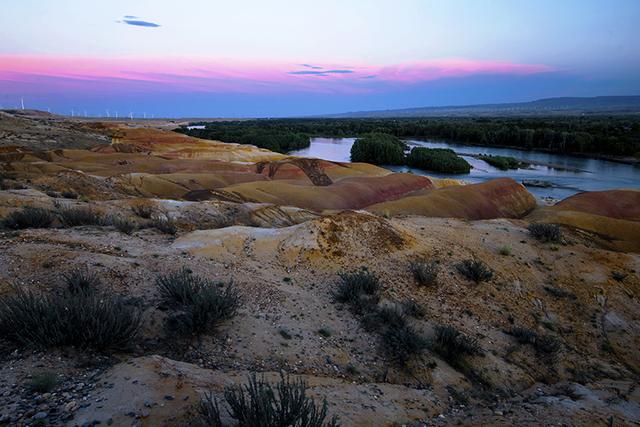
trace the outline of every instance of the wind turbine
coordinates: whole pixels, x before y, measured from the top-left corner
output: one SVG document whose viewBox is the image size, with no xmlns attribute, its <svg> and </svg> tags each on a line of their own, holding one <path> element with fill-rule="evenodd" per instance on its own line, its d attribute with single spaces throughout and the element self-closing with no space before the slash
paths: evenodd
<svg viewBox="0 0 640 427">
<path fill-rule="evenodd" d="M 108 118 L 110 118 L 109 110 L 107 108 L 106 113 Z"/>
<path fill-rule="evenodd" d="M 131 111 L 129 116 L 132 121 L 133 119 L 133 114 Z"/>
<path fill-rule="evenodd" d="M 23 110 L 25 109 L 24 104 L 24 100 L 25 99 L 21 98 L 21 109 Z"/>
</svg>

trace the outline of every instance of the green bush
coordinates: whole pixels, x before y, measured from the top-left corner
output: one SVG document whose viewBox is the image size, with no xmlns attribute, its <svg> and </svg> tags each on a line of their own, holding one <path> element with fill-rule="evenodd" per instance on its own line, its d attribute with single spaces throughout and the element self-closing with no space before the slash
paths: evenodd
<svg viewBox="0 0 640 427">
<path fill-rule="evenodd" d="M 189 270 L 184 268 L 165 276 L 160 276 L 156 282 L 164 301 L 178 310 L 167 318 L 167 328 L 170 332 L 182 335 L 199 335 L 215 328 L 219 323 L 236 315 L 241 303 L 240 295 L 232 284 L 225 285 L 208 281 L 192 274 Z"/>
<path fill-rule="evenodd" d="M 414 318 L 419 319 L 424 318 L 426 311 L 423 306 L 414 301 L 410 299 L 406 299 L 406 300 L 402 302 L 402 307 L 405 314 Z"/>
<path fill-rule="evenodd" d="M 379 133 L 374 133 L 366 136 L 355 141 L 351 149 L 351 161 L 385 165 L 399 165 L 404 164 L 405 160 L 404 152 L 406 145 L 397 138 L 391 135 Z"/>
<path fill-rule="evenodd" d="M 558 339 L 550 335 L 541 335 L 532 330 L 520 327 L 513 327 L 510 333 L 521 344 L 527 344 L 532 345 L 537 352 L 547 355 L 554 355 L 561 350 L 562 345 Z"/>
<path fill-rule="evenodd" d="M 209 285 L 208 281 L 198 276 L 194 275 L 190 269 L 184 267 L 179 270 L 171 272 L 169 274 L 158 276 L 156 280 L 156 285 L 164 302 L 170 305 L 185 305 L 192 304 L 195 300 L 200 290 Z"/>
<path fill-rule="evenodd" d="M 104 225 L 108 225 L 113 226 L 119 231 L 125 234 L 130 234 L 138 228 L 138 224 L 136 222 L 129 218 L 118 215 L 111 215 L 104 220 Z"/>
<path fill-rule="evenodd" d="M 376 275 L 366 270 L 362 269 L 358 271 L 345 273 L 340 274 L 341 281 L 333 295 L 336 301 L 349 304 L 352 310 L 357 313 L 361 314 L 371 310 L 376 306 L 379 300 L 380 282 Z"/>
<path fill-rule="evenodd" d="M 395 326 L 386 328 L 381 337 L 381 342 L 384 351 L 389 359 L 403 366 L 404 366 L 414 357 L 424 350 L 427 346 L 427 341 L 415 331 L 411 325 L 407 324 Z"/>
<path fill-rule="evenodd" d="M 99 277 L 85 268 L 78 268 L 73 270 L 69 273 L 63 276 L 67 287 L 67 291 L 73 294 L 93 292 L 97 290 L 101 287 L 101 281 Z"/>
<path fill-rule="evenodd" d="M 385 305 L 374 312 L 370 313 L 363 317 L 363 322 L 369 322 L 367 329 L 371 331 L 386 328 L 399 328 L 404 327 L 407 323 L 407 318 L 401 306 L 397 304 Z"/>
<path fill-rule="evenodd" d="M 103 222 L 101 215 L 92 209 L 83 207 L 72 207 L 68 208 L 62 208 L 59 213 L 62 224 L 68 227 L 71 227 L 87 225 L 101 225 Z"/>
<path fill-rule="evenodd" d="M 32 346 L 41 348 L 63 346 L 72 346 L 92 348 L 98 350 L 104 350 L 114 348 L 121 349 L 137 336 L 141 323 L 141 315 L 139 310 L 124 303 L 121 298 L 106 292 L 83 292 L 73 293 L 65 288 L 64 292 L 42 295 L 17 287 L 14 292 L 0 301 L 0 335 L 4 339 L 22 346 Z"/>
<path fill-rule="evenodd" d="M 419 261 L 415 261 L 410 264 L 410 269 L 415 279 L 420 286 L 432 286 L 437 284 L 437 278 L 440 268 L 439 264 L 435 261 L 427 262 Z"/>
<path fill-rule="evenodd" d="M 435 332 L 433 337 L 429 342 L 429 347 L 436 353 L 453 366 L 458 366 L 465 355 L 472 355 L 483 354 L 482 350 L 477 341 L 463 334 L 454 327 L 443 325 L 436 325 Z"/>
<path fill-rule="evenodd" d="M 493 277 L 493 273 L 489 267 L 483 262 L 479 260 L 464 260 L 456 266 L 458 270 L 462 275 L 476 283 L 489 280 Z"/>
<path fill-rule="evenodd" d="M 492 166 L 502 170 L 517 169 L 521 167 L 524 164 L 515 158 L 506 156 L 481 155 L 479 158 Z"/>
<path fill-rule="evenodd" d="M 148 223 L 149 227 L 154 228 L 159 231 L 166 234 L 175 235 L 178 231 L 176 223 L 172 219 L 164 217 L 153 217 Z"/>
<path fill-rule="evenodd" d="M 534 344 L 538 336 L 538 334 L 534 331 L 526 328 L 520 327 L 513 327 L 510 333 L 520 344 Z"/>
<path fill-rule="evenodd" d="M 3 219 L 2 224 L 5 228 L 14 229 L 41 228 L 49 228 L 55 219 L 55 215 L 51 210 L 43 208 L 27 206 L 21 210 L 11 212 L 7 217 Z"/>
<path fill-rule="evenodd" d="M 72 199 L 78 199 L 79 197 L 79 196 L 75 191 L 69 190 L 65 190 L 64 192 L 63 190 L 60 194 L 63 198 Z"/>
<path fill-rule="evenodd" d="M 57 374 L 54 372 L 48 371 L 44 371 L 39 373 L 34 374 L 30 380 L 27 384 L 27 389 L 32 392 L 39 393 L 47 393 L 52 391 L 56 386 L 58 382 Z"/>
<path fill-rule="evenodd" d="M 548 242 L 561 243 L 563 240 L 562 232 L 559 226 L 555 224 L 537 223 L 532 223 L 528 226 L 528 230 L 533 237 L 538 240 L 542 242 Z"/>
<path fill-rule="evenodd" d="M 245 386 L 225 386 L 224 398 L 228 407 L 229 416 L 236 421 L 235 425 L 239 427 L 333 427 L 339 426 L 337 416 L 327 420 L 328 403 L 324 399 L 321 405 L 317 405 L 314 400 L 306 395 L 307 385 L 303 380 L 292 380 L 287 376 L 281 375 L 280 381 L 274 385 L 262 378 L 258 379 L 255 374 L 251 374 Z M 208 426 L 222 426 L 220 408 L 212 393 L 206 393 L 199 407 L 199 412 L 202 423 Z"/>
<path fill-rule="evenodd" d="M 324 328 L 320 328 L 317 332 L 319 335 L 325 338 L 329 338 L 332 334 L 331 330 L 329 328 L 323 327 Z"/>
<path fill-rule="evenodd" d="M 131 206 L 131 209 L 135 215 L 141 218 L 146 219 L 150 219 L 156 214 L 158 210 L 158 206 L 154 202 L 146 200 L 141 200 Z"/>
<path fill-rule="evenodd" d="M 456 154 L 453 150 L 436 148 L 432 149 L 424 147 L 414 147 L 407 157 L 406 161 L 409 166 L 425 170 L 444 173 L 461 174 L 470 172 L 471 166 L 466 160 Z"/>
<path fill-rule="evenodd" d="M 499 254 L 502 255 L 507 256 L 511 255 L 512 251 L 510 246 L 506 245 L 503 245 L 499 250 Z"/>
</svg>

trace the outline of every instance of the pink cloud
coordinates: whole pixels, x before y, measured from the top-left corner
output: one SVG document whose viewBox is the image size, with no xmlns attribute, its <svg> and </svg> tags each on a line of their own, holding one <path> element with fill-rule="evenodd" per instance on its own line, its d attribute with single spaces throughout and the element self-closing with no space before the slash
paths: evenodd
<svg viewBox="0 0 640 427">
<path fill-rule="evenodd" d="M 549 66 L 535 64 L 522 64 L 505 61 L 481 61 L 461 59 L 449 59 L 414 62 L 391 65 L 374 65 L 360 64 L 347 66 L 338 64 L 314 64 L 313 66 L 280 62 L 258 62 L 201 58 L 132 58 L 128 57 L 106 58 L 0 55 L 0 89 L 8 93 L 28 90 L 41 91 L 45 89 L 54 92 L 65 90 L 91 90 L 95 92 L 116 90 L 145 91 L 251 93 L 308 92 L 366 93 L 383 89 L 388 86 L 407 85 L 446 78 L 486 74 L 524 75 L 553 71 Z"/>
</svg>

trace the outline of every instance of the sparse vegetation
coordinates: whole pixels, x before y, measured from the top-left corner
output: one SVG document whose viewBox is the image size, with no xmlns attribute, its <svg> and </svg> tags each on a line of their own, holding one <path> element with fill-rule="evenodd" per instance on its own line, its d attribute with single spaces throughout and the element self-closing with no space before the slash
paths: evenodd
<svg viewBox="0 0 640 427">
<path fill-rule="evenodd" d="M 612 271 L 611 276 L 613 279 L 619 282 L 623 282 L 626 278 L 628 275 L 627 273 L 619 271 Z"/>
<path fill-rule="evenodd" d="M 538 335 L 536 332 L 526 328 L 520 327 L 513 327 L 511 331 L 511 335 L 521 344 L 534 344 L 536 340 Z"/>
<path fill-rule="evenodd" d="M 465 260 L 457 265 L 457 269 L 462 275 L 476 283 L 480 283 L 492 279 L 493 273 L 489 267 L 483 262 L 479 260 L 473 260 Z"/>
<path fill-rule="evenodd" d="M 364 269 L 358 271 L 340 274 L 341 280 L 336 291 L 334 293 L 334 297 L 337 302 L 348 303 L 354 312 L 361 314 L 371 310 L 379 302 L 380 281 L 376 275 Z"/>
<path fill-rule="evenodd" d="M 405 366 L 409 360 L 421 352 L 426 345 L 426 341 L 416 333 L 412 326 L 408 324 L 407 316 L 404 305 L 395 303 L 378 307 L 380 286 L 379 278 L 366 270 L 362 269 L 355 272 L 340 274 L 342 280 L 334 296 L 337 301 L 348 303 L 354 314 L 360 315 L 361 326 L 367 331 L 380 333 L 381 339 L 381 345 L 382 349 L 389 359 Z M 422 308 L 410 307 L 414 314 Z"/>
<path fill-rule="evenodd" d="M 291 380 L 289 376 L 282 375 L 279 383 L 273 384 L 252 374 L 245 386 L 225 386 L 224 397 L 230 417 L 236 421 L 236 425 L 240 427 L 335 427 L 339 426 L 337 416 L 327 420 L 327 412 L 328 406 L 325 399 L 320 406 L 316 404 L 313 398 L 308 397 L 306 393 L 307 385 L 302 379 Z M 220 408 L 217 400 L 212 393 L 206 393 L 199 407 L 201 422 L 208 426 L 223 426 Z"/>
<path fill-rule="evenodd" d="M 544 290 L 555 297 L 559 298 L 563 298 L 576 299 L 576 295 L 571 292 L 556 287 L 550 286 L 544 286 Z"/>
<path fill-rule="evenodd" d="M 185 268 L 158 278 L 156 282 L 164 302 L 178 310 L 167 318 L 167 329 L 171 332 L 183 335 L 199 335 L 214 328 L 221 322 L 235 316 L 241 303 L 240 295 L 232 284 L 215 283 L 201 278 L 193 274 L 190 270 Z"/>
<path fill-rule="evenodd" d="M 520 327 L 513 327 L 510 334 L 521 344 L 525 345 L 527 344 L 532 345 L 537 352 L 547 355 L 554 355 L 561 350 L 562 346 L 559 340 L 551 335 L 541 335 L 536 332 L 526 328 Z"/>
<path fill-rule="evenodd" d="M 505 256 L 510 256 L 512 252 L 511 246 L 505 245 L 499 249 L 499 254 Z"/>
<path fill-rule="evenodd" d="M 419 304 L 415 301 L 410 299 L 408 299 L 402 302 L 402 307 L 405 314 L 414 318 L 419 319 L 424 318 L 426 312 L 423 306 Z"/>
<path fill-rule="evenodd" d="M 75 191 L 69 190 L 65 190 L 64 192 L 63 190 L 60 194 L 63 198 L 72 199 L 78 199 L 79 197 L 79 196 Z"/>
<path fill-rule="evenodd" d="M 559 226 L 555 224 L 537 223 L 532 223 L 528 226 L 528 230 L 532 237 L 533 237 L 539 241 L 547 243 L 550 242 L 557 243 L 561 243 L 563 240 L 562 232 Z"/>
<path fill-rule="evenodd" d="M 356 375 L 359 374 L 359 371 L 356 366 L 350 363 L 346 366 L 345 370 L 348 374 L 352 375 Z"/>
<path fill-rule="evenodd" d="M 410 268 L 413 275 L 415 279 L 420 286 L 432 286 L 437 285 L 437 278 L 439 271 L 440 267 L 438 261 L 431 261 L 427 262 L 423 261 L 415 261 L 410 264 Z"/>
<path fill-rule="evenodd" d="M 429 347 L 436 353 L 453 366 L 459 366 L 461 361 L 465 356 L 472 355 L 479 355 L 483 353 L 478 341 L 463 334 L 453 326 L 441 325 L 437 325 L 435 329 L 433 338 L 429 342 Z"/>
<path fill-rule="evenodd" d="M 325 338 L 329 338 L 332 334 L 331 330 L 327 328 L 321 328 L 317 331 L 319 335 Z"/>
<path fill-rule="evenodd" d="M 382 346 L 389 359 L 394 361 L 404 367 L 411 359 L 424 350 L 427 346 L 427 342 L 423 337 L 419 335 L 411 325 L 405 323 L 400 326 L 391 326 L 386 328 L 382 335 Z"/>
<path fill-rule="evenodd" d="M 104 224 L 113 226 L 119 231 L 125 234 L 130 234 L 138 228 L 138 226 L 136 222 L 129 218 L 118 215 L 109 215 L 105 220 Z"/>
<path fill-rule="evenodd" d="M 52 391 L 56 386 L 58 382 L 57 373 L 50 371 L 45 371 L 34 374 L 27 384 L 27 387 L 29 391 L 37 393 L 47 393 Z"/>
<path fill-rule="evenodd" d="M 535 341 L 534 347 L 538 352 L 543 353 L 549 355 L 554 355 L 561 350 L 562 346 L 559 340 L 555 337 L 551 335 L 539 335 Z"/>
<path fill-rule="evenodd" d="M 278 332 L 279 332 L 280 336 L 285 339 L 288 340 L 292 339 L 293 337 L 286 329 L 282 328 L 280 328 Z"/>
<path fill-rule="evenodd" d="M 148 223 L 150 227 L 154 228 L 159 231 L 166 234 L 175 235 L 178 231 L 176 223 L 170 218 L 157 216 L 152 218 Z"/>
<path fill-rule="evenodd" d="M 85 268 L 77 268 L 63 276 L 67 287 L 67 291 L 74 294 L 94 292 L 101 287 L 101 279 L 94 273 Z"/>
<path fill-rule="evenodd" d="M 2 224 L 5 228 L 14 229 L 41 228 L 49 228 L 55 219 L 54 213 L 50 210 L 45 208 L 27 206 L 20 210 L 11 212 L 7 217 L 3 219 Z"/>
<path fill-rule="evenodd" d="M 101 225 L 103 222 L 101 215 L 93 209 L 84 207 L 67 207 L 60 209 L 59 214 L 62 224 L 68 227 L 82 226 L 87 225 Z"/>
<path fill-rule="evenodd" d="M 179 305 L 187 305 L 193 303 L 201 289 L 210 285 L 208 281 L 198 276 L 193 274 L 191 270 L 185 267 L 169 273 L 165 275 L 158 276 L 156 280 L 156 285 L 164 302 L 172 306 Z"/>
<path fill-rule="evenodd" d="M 128 305 L 118 296 L 102 291 L 80 292 L 74 293 L 67 289 L 59 293 L 43 295 L 17 287 L 14 292 L 0 300 L 0 336 L 6 340 L 22 346 L 46 347 L 67 346 L 87 347 L 99 350 L 114 348 L 122 349 L 136 337 L 141 324 L 141 317 L 138 309 Z"/>
<path fill-rule="evenodd" d="M 158 209 L 157 205 L 153 202 L 149 200 L 140 200 L 135 203 L 131 205 L 131 209 L 134 214 L 139 217 L 145 219 L 150 219 L 157 213 Z"/>
</svg>

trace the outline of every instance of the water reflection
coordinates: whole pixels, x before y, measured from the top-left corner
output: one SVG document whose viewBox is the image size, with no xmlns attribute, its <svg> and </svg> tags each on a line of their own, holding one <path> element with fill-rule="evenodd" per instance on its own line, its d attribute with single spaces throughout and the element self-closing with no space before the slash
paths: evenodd
<svg viewBox="0 0 640 427">
<path fill-rule="evenodd" d="M 510 177 L 519 182 L 536 180 L 549 182 L 554 187 L 546 188 L 528 186 L 528 190 L 540 198 L 563 199 L 580 191 L 595 191 L 620 188 L 640 188 L 640 168 L 628 165 L 602 160 L 505 148 L 479 147 L 435 141 L 406 140 L 410 146 L 422 146 L 430 148 L 451 148 L 468 161 L 473 167 L 469 174 L 441 174 L 428 172 L 403 166 L 388 166 L 392 170 L 432 176 L 462 179 L 474 183 L 505 176 Z M 356 138 L 312 138 L 310 147 L 289 153 L 295 155 L 344 162 L 350 162 L 350 150 Z M 533 165 L 529 168 L 505 171 L 500 170 L 479 159 L 468 155 L 487 154 L 514 157 L 526 162 L 540 163 L 545 165 Z"/>
</svg>

